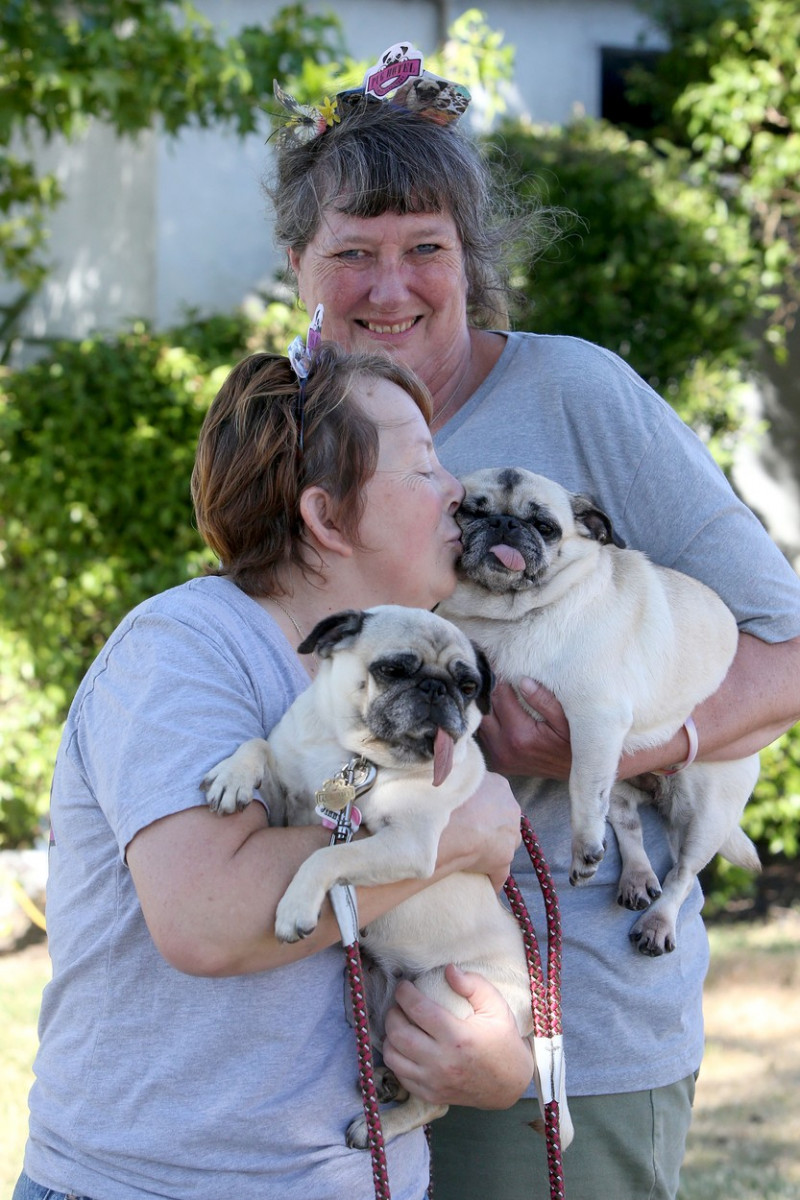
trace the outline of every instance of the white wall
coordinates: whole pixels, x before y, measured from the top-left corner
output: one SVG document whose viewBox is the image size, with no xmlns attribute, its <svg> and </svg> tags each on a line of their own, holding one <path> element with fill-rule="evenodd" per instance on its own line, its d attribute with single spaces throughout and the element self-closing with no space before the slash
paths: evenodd
<svg viewBox="0 0 800 1200">
<path fill-rule="evenodd" d="M 262 132 L 241 141 L 228 131 L 186 131 L 175 141 L 151 134 L 135 145 L 116 142 L 107 130 L 95 127 L 80 144 L 48 150 L 69 197 L 53 221 L 52 254 L 57 267 L 29 315 L 30 332 L 81 336 L 97 328 L 110 329 L 137 315 L 163 325 L 179 320 L 188 305 L 208 312 L 233 309 L 253 290 L 269 285 L 283 261 L 274 247 L 260 183 L 268 164 L 267 119 Z M 576 104 L 596 115 L 600 99 L 600 46 L 634 46 L 645 28 L 641 14 L 626 0 L 490 0 L 482 6 L 490 25 L 516 47 L 515 106 L 542 122 L 566 121 Z M 374 60 L 392 42 L 408 37 L 425 53 L 434 51 L 441 22 L 448 24 L 470 5 L 417 0 L 338 0 L 335 9 L 343 24 L 347 46 L 353 57 Z M 282 0 L 201 0 L 198 7 L 221 28 L 233 33 L 241 24 L 268 23 Z M 330 12 L 330 4 L 308 3 L 309 11 Z"/>
<path fill-rule="evenodd" d="M 94 122 L 85 136 L 68 146 L 56 141 L 40 151 L 37 158 L 41 170 L 55 173 L 67 198 L 53 213 L 48 253 L 54 268 L 48 282 L 27 313 L 26 325 L 31 335 L 60 334 L 83 336 L 97 328 L 116 328 L 135 316 L 152 316 L 157 308 L 156 264 L 157 244 L 157 137 L 147 132 L 135 141 L 118 141 L 109 129 Z"/>
</svg>

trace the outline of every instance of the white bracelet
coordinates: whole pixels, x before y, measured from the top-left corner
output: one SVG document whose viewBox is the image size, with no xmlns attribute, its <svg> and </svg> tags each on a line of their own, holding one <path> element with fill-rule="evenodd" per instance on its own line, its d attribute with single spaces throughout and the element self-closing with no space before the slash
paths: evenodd
<svg viewBox="0 0 800 1200">
<path fill-rule="evenodd" d="M 698 750 L 698 736 L 695 723 L 692 717 L 689 716 L 683 726 L 688 738 L 689 746 L 689 751 L 687 757 L 682 763 L 674 765 L 668 768 L 664 768 L 656 773 L 668 776 L 673 775 L 683 770 L 692 764 L 696 757 Z"/>
</svg>

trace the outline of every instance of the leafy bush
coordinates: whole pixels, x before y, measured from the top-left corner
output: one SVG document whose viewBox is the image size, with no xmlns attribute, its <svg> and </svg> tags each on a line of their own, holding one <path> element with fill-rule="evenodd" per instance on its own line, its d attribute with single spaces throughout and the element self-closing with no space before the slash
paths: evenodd
<svg viewBox="0 0 800 1200">
<path fill-rule="evenodd" d="M 796 858 L 800 852 L 800 727 L 796 726 L 761 753 L 762 773 L 755 790 L 754 798 L 745 813 L 744 828 L 767 856 L 782 855 L 791 859 Z"/>
<path fill-rule="evenodd" d="M 72 140 L 85 129 L 90 118 L 108 123 L 120 137 L 134 137 L 157 120 L 161 131 L 171 137 L 190 125 L 203 127 L 225 123 L 241 136 L 262 127 L 265 106 L 272 100 L 272 79 L 297 70 L 308 57 L 327 62 L 344 54 L 340 23 L 334 14 L 308 14 L 300 4 L 291 4 L 275 13 L 270 24 L 245 25 L 235 37 L 222 33 L 187 0 L 83 0 L 79 5 L 53 4 L 51 0 L 16 0 L 0 8 L 0 274 L 20 287 L 9 303 L 0 303 L 0 360 L 7 361 L 21 314 L 50 267 L 43 254 L 51 211 L 65 195 L 55 174 L 40 175 L 29 145 L 33 131 L 46 141 L 57 136 Z"/>
<path fill-rule="evenodd" d="M 0 779 L 0 843 L 30 843 L 46 801 L 56 731 L 81 677 L 115 625 L 139 601 L 200 571 L 209 559 L 193 523 L 189 487 L 196 438 L 204 413 L 229 367 L 245 353 L 265 344 L 285 347 L 298 316 L 281 305 L 271 305 L 258 322 L 241 315 L 190 322 L 180 328 L 157 335 L 141 324 L 113 339 L 58 342 L 43 361 L 0 378 L 0 626 L 5 675 L 0 704 L 3 761 Z"/>
<path fill-rule="evenodd" d="M 797 50 L 800 39 L 800 6 L 781 0 L 638 0 L 640 7 L 663 29 L 670 47 L 651 69 L 641 68 L 630 75 L 635 100 L 644 101 L 655 115 L 655 128 L 641 131 L 644 138 L 658 146 L 664 139 L 687 150 L 698 178 L 728 198 L 729 203 L 749 222 L 753 249 L 762 262 L 758 311 L 765 317 L 763 337 L 781 360 L 786 360 L 785 334 L 795 325 L 800 293 L 800 193 L 796 185 L 800 168 L 800 136 L 797 117 L 800 100 L 800 75 L 797 70 Z"/>
<path fill-rule="evenodd" d="M 707 440 L 722 461 L 742 418 L 735 394 L 755 348 L 746 331 L 758 290 L 758 270 L 750 248 L 746 220 L 731 213 L 718 195 L 694 181 L 682 152 L 660 153 L 607 123 L 586 118 L 561 128 L 508 124 L 489 146 L 490 158 L 499 159 L 525 199 L 562 209 L 562 236 L 546 246 L 542 255 L 516 272 L 513 281 L 523 298 L 514 322 L 521 328 L 585 337 L 619 353 Z"/>
</svg>

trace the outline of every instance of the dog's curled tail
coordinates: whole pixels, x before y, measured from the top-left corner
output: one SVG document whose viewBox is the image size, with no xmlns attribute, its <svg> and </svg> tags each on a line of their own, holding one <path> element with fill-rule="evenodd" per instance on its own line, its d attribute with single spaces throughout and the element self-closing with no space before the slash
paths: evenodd
<svg viewBox="0 0 800 1200">
<path fill-rule="evenodd" d="M 761 864 L 756 848 L 750 839 L 738 825 L 729 835 L 718 852 L 731 863 L 756 873 L 761 871 Z"/>
</svg>

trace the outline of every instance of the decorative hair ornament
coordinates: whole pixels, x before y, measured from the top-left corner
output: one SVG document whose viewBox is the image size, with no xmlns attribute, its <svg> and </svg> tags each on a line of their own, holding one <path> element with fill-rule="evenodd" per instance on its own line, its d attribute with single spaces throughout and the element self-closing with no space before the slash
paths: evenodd
<svg viewBox="0 0 800 1200">
<path fill-rule="evenodd" d="M 320 108 L 302 104 L 281 88 L 277 81 L 273 79 L 273 91 L 276 100 L 289 115 L 287 122 L 276 132 L 280 144 L 303 144 L 316 138 L 341 120 L 336 97 L 332 100 L 326 97 Z"/>
<path fill-rule="evenodd" d="M 385 102 L 412 112 L 437 124 L 444 125 L 457 121 L 467 109 L 471 99 L 470 91 L 464 86 L 445 79 L 425 70 L 423 56 L 411 43 L 396 43 L 388 48 L 376 63 L 368 69 L 361 86 L 340 92 L 331 100 L 327 97 L 319 108 L 299 103 L 274 81 L 273 86 L 276 99 L 289 116 L 288 120 L 277 134 L 281 145 L 301 145 L 313 140 L 341 121 L 343 107 L 359 102 Z"/>
<path fill-rule="evenodd" d="M 298 441 L 298 455 L 302 456 L 304 449 L 304 426 L 306 391 L 306 384 L 311 369 L 313 352 L 319 345 L 322 339 L 321 334 L 324 312 L 323 304 L 319 304 L 315 309 L 305 343 L 300 335 L 294 338 L 286 351 L 292 368 L 298 378 L 299 386 L 294 412 Z"/>
</svg>

